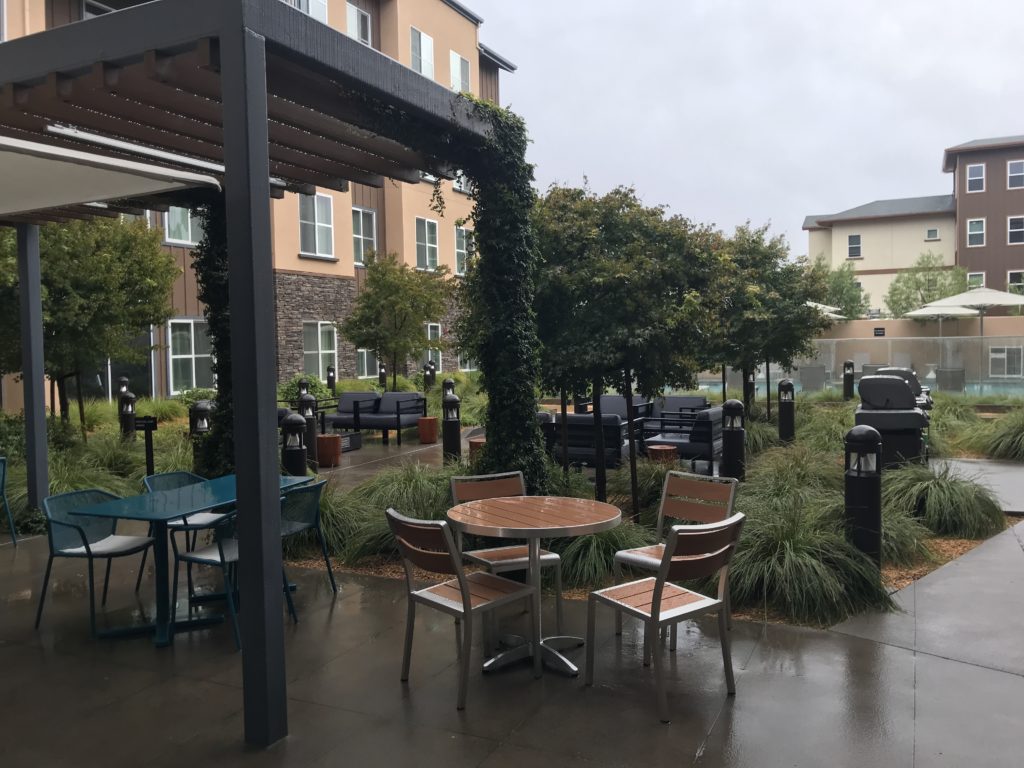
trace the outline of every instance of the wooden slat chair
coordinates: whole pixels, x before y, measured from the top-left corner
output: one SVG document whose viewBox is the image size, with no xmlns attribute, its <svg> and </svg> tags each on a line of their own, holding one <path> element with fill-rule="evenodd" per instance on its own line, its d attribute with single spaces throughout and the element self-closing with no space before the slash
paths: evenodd
<svg viewBox="0 0 1024 768">
<path fill-rule="evenodd" d="M 703 524 L 720 522 L 732 516 L 738 484 L 737 479 L 712 477 L 670 470 L 666 475 L 655 529 L 659 539 L 664 539 L 667 521 L 684 522 Z M 614 556 L 613 565 L 614 581 L 620 582 L 623 565 L 631 569 L 657 572 L 662 562 L 665 544 L 659 543 L 651 546 L 618 551 Z M 622 634 L 622 613 L 616 615 L 616 634 Z M 677 628 L 673 626 L 670 650 L 676 650 Z"/>
<path fill-rule="evenodd" d="M 389 508 L 386 512 L 388 523 L 397 541 L 405 569 L 408 592 L 407 618 L 401 680 L 407 683 L 410 669 L 416 603 L 422 603 L 455 617 L 457 651 L 460 659 L 457 707 L 461 711 L 465 706 L 470 665 L 473 617 L 522 599 L 529 605 L 533 594 L 532 587 L 486 572 L 464 573 L 462 560 L 448 523 L 442 520 L 432 521 L 408 518 Z M 413 566 L 437 574 L 451 575 L 455 577 L 429 587 L 414 589 Z M 536 622 L 538 618 L 531 613 L 531 621 Z"/>
<path fill-rule="evenodd" d="M 593 682 L 596 607 L 599 602 L 640 619 L 645 624 L 644 665 L 649 665 L 652 654 L 659 716 L 662 722 L 669 722 L 666 689 L 663 674 L 663 644 L 653 641 L 660 629 L 717 610 L 721 646 L 728 694 L 735 694 L 728 621 L 728 566 L 737 544 L 745 518 L 744 514 L 736 514 L 723 521 L 704 525 L 675 525 L 669 530 L 657 575 L 592 592 L 589 596 L 585 682 L 589 687 Z M 717 597 L 709 597 L 677 585 L 671 582 L 708 578 L 718 572 Z"/>
<path fill-rule="evenodd" d="M 450 481 L 453 506 L 462 503 L 482 499 L 527 495 L 523 473 L 516 471 L 496 474 L 473 476 L 453 476 Z M 463 557 L 471 562 L 481 565 L 494 574 L 529 570 L 528 545 L 522 544 L 463 551 Z M 561 558 L 556 552 L 540 549 L 540 568 L 555 568 L 556 605 L 556 633 L 561 635 L 563 614 Z M 456 543 L 462 551 L 462 542 L 460 534 Z"/>
</svg>

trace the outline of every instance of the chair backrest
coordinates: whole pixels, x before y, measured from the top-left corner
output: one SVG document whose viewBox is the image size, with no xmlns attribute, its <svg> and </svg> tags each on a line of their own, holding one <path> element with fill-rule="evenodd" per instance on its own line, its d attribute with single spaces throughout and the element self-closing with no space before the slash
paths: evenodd
<svg viewBox="0 0 1024 768">
<path fill-rule="evenodd" d="M 361 413 L 371 413 L 375 411 L 380 399 L 380 395 L 376 392 L 369 391 L 367 392 L 345 392 L 340 394 L 338 400 L 337 412 L 350 414 L 354 412 L 356 402 L 359 402 L 359 408 Z"/>
<path fill-rule="evenodd" d="M 5 497 L 6 491 L 6 483 L 7 461 L 6 457 L 0 457 L 0 496 Z"/>
<path fill-rule="evenodd" d="M 171 490 L 196 484 L 206 481 L 206 478 L 191 472 L 185 471 L 175 471 L 146 476 L 143 481 L 147 491 L 151 493 L 159 491 Z"/>
<path fill-rule="evenodd" d="M 304 528 L 314 528 L 318 525 L 320 513 L 320 502 L 326 479 L 316 483 L 294 487 L 284 492 L 281 498 L 281 516 L 282 524 L 286 522 L 294 524 L 288 527 L 288 533 L 294 533 Z"/>
<path fill-rule="evenodd" d="M 519 471 L 496 474 L 473 476 L 453 476 L 450 481 L 451 495 L 453 505 L 475 500 L 511 496 L 526 496 L 526 488 L 523 473 Z"/>
<path fill-rule="evenodd" d="M 718 523 L 732 516 L 738 480 L 731 478 L 711 477 L 676 471 L 671 471 L 666 474 L 658 516 L 656 532 L 659 538 L 665 535 L 665 519 L 704 524 Z"/>
<path fill-rule="evenodd" d="M 461 563 L 461 557 L 455 543 L 450 526 L 443 520 L 423 520 L 405 517 L 392 508 L 387 508 L 386 515 L 389 526 L 395 537 L 402 555 L 408 590 L 413 591 L 413 574 L 411 564 L 431 573 L 456 576 L 462 598 L 463 609 L 468 611 L 471 605 L 468 585 Z"/>
<path fill-rule="evenodd" d="M 383 393 L 380 398 L 377 411 L 379 413 L 392 415 L 396 412 L 396 407 L 401 403 L 422 398 L 423 394 L 416 392 L 396 392 L 392 391 Z"/>
<path fill-rule="evenodd" d="M 600 404 L 602 415 L 618 415 L 622 420 L 626 420 L 628 416 L 625 396 L 619 395 L 602 395 Z M 641 395 L 633 395 L 633 405 L 636 407 L 642 406 L 649 401 Z"/>
<path fill-rule="evenodd" d="M 48 536 L 51 552 L 64 549 L 82 546 L 82 535 L 67 526 L 73 526 L 81 530 L 87 542 L 92 544 L 114 533 L 117 521 L 113 519 L 71 515 L 72 511 L 91 505 L 117 499 L 117 496 L 101 489 L 89 489 L 69 492 L 43 498 L 42 504 L 44 513 L 48 522 Z"/>
</svg>

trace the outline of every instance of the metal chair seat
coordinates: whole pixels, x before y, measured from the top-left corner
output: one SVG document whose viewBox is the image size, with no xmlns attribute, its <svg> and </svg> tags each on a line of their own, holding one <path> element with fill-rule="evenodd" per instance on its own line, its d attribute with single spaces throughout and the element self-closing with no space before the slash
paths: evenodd
<svg viewBox="0 0 1024 768">
<path fill-rule="evenodd" d="M 652 615 L 653 598 L 657 580 L 654 576 L 610 587 L 592 593 L 597 600 L 635 617 L 648 620 Z M 701 594 L 666 581 L 663 588 L 660 606 L 660 621 L 677 621 L 709 611 L 716 610 L 722 605 L 722 601 Z"/>
<path fill-rule="evenodd" d="M 199 512 L 190 515 L 185 518 L 173 520 L 168 522 L 168 528 L 177 531 L 194 531 L 214 527 L 227 517 L 226 513 L 204 512 Z"/>
<path fill-rule="evenodd" d="M 85 546 L 71 547 L 58 550 L 59 556 L 76 557 L 110 557 L 130 555 L 148 548 L 154 541 L 153 537 L 143 536 L 129 536 L 112 534 L 89 545 L 88 551 Z"/>
<path fill-rule="evenodd" d="M 232 538 L 222 540 L 219 544 L 215 543 L 190 551 L 178 553 L 177 560 L 213 566 L 219 566 L 238 562 L 239 557 L 238 540 Z"/>
<path fill-rule="evenodd" d="M 527 599 L 532 595 L 532 587 L 486 572 L 477 572 L 464 575 L 469 589 L 470 610 L 474 612 L 494 608 L 512 601 Z M 460 581 L 456 578 L 410 593 L 413 599 L 454 615 L 463 615 L 464 609 Z"/>
</svg>

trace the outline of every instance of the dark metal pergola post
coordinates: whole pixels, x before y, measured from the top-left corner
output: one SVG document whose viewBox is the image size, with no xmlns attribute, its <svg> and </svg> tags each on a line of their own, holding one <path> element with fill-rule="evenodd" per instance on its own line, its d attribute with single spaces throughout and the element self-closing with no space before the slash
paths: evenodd
<svg viewBox="0 0 1024 768">
<path fill-rule="evenodd" d="M 266 58 L 265 39 L 240 25 L 221 36 L 221 75 L 222 79 L 227 233 L 229 264 L 233 381 L 248 383 L 233 390 L 235 451 L 240 529 L 239 588 L 244 610 L 240 612 L 243 658 L 245 740 L 251 744 L 266 747 L 287 735 L 287 708 L 282 600 L 282 556 L 280 539 L 275 366 L 275 322 L 272 312 L 265 311 L 274 304 L 270 217 Z"/>
<path fill-rule="evenodd" d="M 20 315 L 26 444 L 28 505 L 33 508 L 40 508 L 42 499 L 48 495 L 48 471 L 42 311 L 41 306 L 41 275 L 38 225 L 20 224 L 16 227 L 19 285 Z"/>
</svg>

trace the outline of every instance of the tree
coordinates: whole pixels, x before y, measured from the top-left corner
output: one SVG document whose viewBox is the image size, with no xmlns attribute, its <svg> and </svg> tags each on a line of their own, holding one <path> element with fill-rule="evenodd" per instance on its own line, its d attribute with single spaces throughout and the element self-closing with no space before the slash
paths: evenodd
<svg viewBox="0 0 1024 768">
<path fill-rule="evenodd" d="M 171 288 L 179 272 L 172 257 L 162 249 L 160 234 L 140 221 L 125 222 L 112 217 L 43 226 L 40 231 L 40 248 L 44 335 L 44 365 L 46 374 L 58 383 L 62 413 L 68 414 L 65 378 L 78 372 L 98 369 L 108 357 L 129 362 L 142 360 L 147 352 L 133 342 L 152 325 L 163 324 L 174 313 L 170 304 Z M 0 350 L 0 373 L 21 371 L 19 300 L 15 235 L 10 229 L 0 230 L 0 331 L 6 341 Z"/>
<path fill-rule="evenodd" d="M 891 283 L 885 298 L 885 302 L 892 317 L 900 317 L 929 303 L 967 290 L 967 271 L 961 267 L 945 267 L 942 254 L 935 254 L 930 250 L 920 255 L 912 268 L 900 273 Z"/>
<path fill-rule="evenodd" d="M 416 356 L 425 348 L 441 349 L 441 341 L 428 341 L 424 324 L 436 320 L 447 312 L 454 291 L 445 266 L 432 271 L 415 270 L 400 262 L 395 254 L 368 257 L 365 283 L 357 298 L 352 314 L 341 325 L 342 336 L 357 347 L 372 350 L 378 358 L 386 361 L 392 373 L 392 387 L 396 386 L 399 365 Z"/>
<path fill-rule="evenodd" d="M 870 297 L 860 286 L 852 263 L 846 262 L 837 269 L 828 271 L 824 304 L 839 307 L 838 313 L 849 319 L 861 317 L 867 313 L 870 305 Z M 827 265 L 823 258 L 819 257 L 818 262 L 827 270 Z"/>
</svg>

